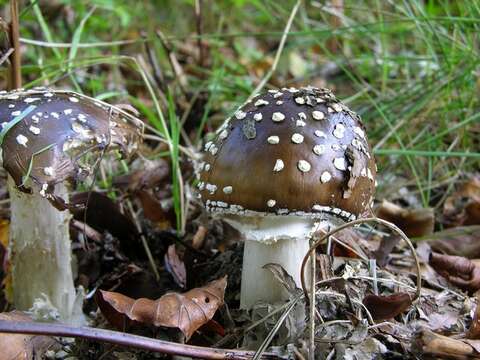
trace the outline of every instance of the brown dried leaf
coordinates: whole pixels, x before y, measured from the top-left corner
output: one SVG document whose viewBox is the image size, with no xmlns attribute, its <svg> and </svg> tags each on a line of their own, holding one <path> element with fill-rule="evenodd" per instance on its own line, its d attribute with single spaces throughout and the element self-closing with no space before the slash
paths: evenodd
<svg viewBox="0 0 480 360">
<path fill-rule="evenodd" d="M 445 200 L 443 212 L 446 224 L 449 226 L 474 225 L 480 224 L 480 175 L 477 175 L 465 183 L 454 193 Z"/>
<path fill-rule="evenodd" d="M 469 339 L 476 339 L 476 340 L 480 339 L 480 308 L 479 303 L 480 299 L 477 295 L 477 304 L 470 328 L 468 330 L 466 336 Z"/>
<path fill-rule="evenodd" d="M 118 293 L 99 290 L 96 295 L 96 301 L 103 314 L 111 324 L 122 330 L 126 328 L 134 322 L 149 325 L 170 327 L 180 329 L 188 340 L 197 329 L 211 320 L 216 311 L 224 303 L 224 296 L 227 280 L 226 276 L 211 282 L 203 287 L 193 289 L 183 294 L 173 293 L 166 294 L 157 300 L 153 300 L 142 298 L 135 300 Z"/>
<path fill-rule="evenodd" d="M 381 296 L 372 294 L 368 294 L 363 300 L 363 303 L 372 315 L 373 319 L 378 320 L 385 320 L 393 318 L 401 313 L 407 309 L 412 303 L 412 299 L 408 293 L 399 292 L 391 295 L 385 296 Z"/>
<path fill-rule="evenodd" d="M 439 254 L 434 252 L 432 252 L 430 256 L 429 263 L 438 273 L 449 281 L 454 285 L 464 290 L 472 292 L 480 289 L 480 267 L 470 260 L 464 257 Z"/>
<path fill-rule="evenodd" d="M 176 251 L 175 245 L 173 244 L 168 247 L 168 249 L 164 259 L 165 263 L 165 267 L 167 271 L 171 274 L 176 284 L 182 288 L 186 288 L 186 277 L 187 277 L 185 264 L 179 257 Z"/>
<path fill-rule="evenodd" d="M 273 274 L 274 278 L 282 284 L 291 296 L 297 295 L 300 290 L 297 286 L 293 278 L 281 265 L 274 263 L 268 263 L 261 268 L 268 270 Z"/>
<path fill-rule="evenodd" d="M 137 194 L 142 206 L 144 216 L 154 224 L 158 230 L 164 230 L 171 229 L 172 225 L 160 202 L 154 196 L 151 192 L 144 190 L 138 190 Z"/>
<path fill-rule="evenodd" d="M 422 238 L 422 240 L 428 241 L 431 247 L 434 251 L 451 255 L 464 256 L 468 258 L 480 258 L 480 233 L 480 226 L 468 226 L 449 229 L 435 233 L 429 236 Z"/>
<path fill-rule="evenodd" d="M 393 223 L 405 232 L 408 237 L 418 237 L 433 233 L 434 227 L 434 214 L 433 209 L 428 208 L 414 209 L 405 209 L 397 205 L 386 200 L 384 200 L 381 205 L 377 208 L 376 212 L 378 217 Z"/>
<path fill-rule="evenodd" d="M 54 339 L 46 336 L 17 334 L 0 333 L 0 359 L 5 360 L 30 360 L 36 358 L 40 354 L 41 354 L 56 343 Z M 15 321 L 15 322 L 24 321 L 33 321 L 30 317 L 23 313 L 18 311 L 14 311 L 6 313 L 0 313 L 0 320 Z"/>
</svg>

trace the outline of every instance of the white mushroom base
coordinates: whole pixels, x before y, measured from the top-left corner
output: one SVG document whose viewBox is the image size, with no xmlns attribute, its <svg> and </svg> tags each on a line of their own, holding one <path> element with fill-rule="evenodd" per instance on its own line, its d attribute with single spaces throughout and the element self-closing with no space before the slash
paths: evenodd
<svg viewBox="0 0 480 360">
<path fill-rule="evenodd" d="M 229 215 L 225 220 L 245 236 L 245 244 L 243 262 L 240 306 L 244 309 L 250 309 L 256 302 L 261 301 L 271 303 L 288 300 L 288 293 L 280 282 L 276 280 L 270 271 L 262 268 L 265 264 L 274 263 L 281 265 L 294 279 L 298 287 L 301 287 L 301 277 L 300 270 L 302 261 L 309 249 L 309 237 L 315 221 L 311 218 L 303 218 L 299 216 L 286 216 L 242 217 Z M 309 267 L 308 267 L 307 282 L 310 277 Z"/>
<path fill-rule="evenodd" d="M 17 190 L 12 179 L 10 177 L 8 183 L 11 203 L 10 244 L 9 250 L 13 284 L 14 300 L 15 307 L 20 310 L 27 310 L 32 309 L 38 312 L 41 317 L 49 318 L 56 318 L 72 324 L 81 324 L 83 317 L 81 309 L 82 302 L 77 297 L 73 281 L 71 261 L 71 245 L 69 233 L 69 223 L 71 216 L 69 211 L 58 211 L 48 201 L 37 194 L 26 194 Z M 56 187 L 56 194 L 68 200 L 68 188 L 59 183 Z"/>
</svg>

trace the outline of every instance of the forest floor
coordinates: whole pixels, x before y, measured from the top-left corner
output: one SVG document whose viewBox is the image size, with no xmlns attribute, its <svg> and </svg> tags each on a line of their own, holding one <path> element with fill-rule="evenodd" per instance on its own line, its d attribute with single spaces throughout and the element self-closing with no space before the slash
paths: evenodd
<svg viewBox="0 0 480 360">
<path fill-rule="evenodd" d="M 396 233 L 376 222 L 343 230 L 317 247 L 319 285 L 317 289 L 316 356 L 320 359 L 414 358 L 420 356 L 464 358 L 480 356 L 480 312 L 476 295 L 480 287 L 480 83 L 480 2 L 420 1 L 391 2 L 361 1 L 302 2 L 265 0 L 191 1 L 138 2 L 120 1 L 42 1 L 22 2 L 20 17 L 23 87 L 45 86 L 76 91 L 116 105 L 131 105 L 147 125 L 139 157 L 127 164 L 105 157 L 92 181 L 78 187 L 73 198 L 80 202 L 88 197 L 88 208 L 76 212 L 71 227 L 76 267 L 76 284 L 86 289 L 84 311 L 93 327 L 120 330 L 149 337 L 212 348 L 236 349 L 244 345 L 277 358 L 308 358 L 308 318 L 298 324 L 298 311 L 308 312 L 308 302 L 299 289 L 292 290 L 289 302 L 281 304 L 260 304 L 250 311 L 238 310 L 243 250 L 242 235 L 220 219 L 212 219 L 196 196 L 195 159 L 206 140 L 256 90 L 309 85 L 328 88 L 362 117 L 378 166 L 374 214 L 397 225 L 411 240 L 416 249 L 416 255 Z M 146 318 L 133 322 L 130 311 L 136 298 L 156 299 L 165 306 L 168 292 L 185 293 L 183 306 L 188 303 L 190 290 L 207 291 L 213 280 L 221 300 L 208 305 L 215 315 L 208 321 L 191 319 L 178 328 L 168 325 L 172 319 L 155 313 L 157 302 L 140 307 Z M 165 357 L 161 353 L 122 347 L 96 341 L 62 339 L 47 353 L 50 358 L 107 359 L 144 359 Z M 0 194 L 0 281 L 0 315 L 12 314 L 11 288 L 7 258 L 9 218 L 9 204 L 5 172 L 1 173 Z M 279 282 L 288 285 L 289 278 L 274 268 Z M 115 305 L 122 294 L 130 299 L 122 309 Z M 419 281 L 422 286 L 421 297 L 412 302 Z M 11 341 L 10 335 L 0 334 L 0 344 Z M 152 326 L 155 321 L 166 326 Z"/>
</svg>

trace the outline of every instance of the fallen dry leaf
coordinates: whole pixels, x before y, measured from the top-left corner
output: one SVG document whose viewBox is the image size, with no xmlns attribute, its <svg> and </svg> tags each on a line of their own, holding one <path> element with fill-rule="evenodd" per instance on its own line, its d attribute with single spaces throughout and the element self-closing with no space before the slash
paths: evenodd
<svg viewBox="0 0 480 360">
<path fill-rule="evenodd" d="M 451 255 L 464 256 L 471 259 L 474 258 L 480 258 L 480 233 L 480 226 L 476 226 L 468 226 L 455 228 L 444 230 L 422 238 L 422 242 L 427 241 L 430 245 L 433 251 Z"/>
<path fill-rule="evenodd" d="M 434 227 L 434 214 L 433 209 L 428 208 L 414 209 L 405 209 L 397 205 L 386 200 L 384 200 L 380 206 L 375 210 L 378 217 L 393 223 L 403 230 L 408 237 L 421 237 L 433 233 Z"/>
<path fill-rule="evenodd" d="M 470 260 L 464 257 L 439 254 L 434 252 L 432 252 L 430 256 L 429 263 L 438 273 L 449 281 L 454 285 L 464 290 L 467 290 L 473 292 L 480 289 L 480 267 Z"/>
<path fill-rule="evenodd" d="M 171 327 L 180 329 L 188 340 L 197 329 L 211 320 L 216 311 L 224 303 L 224 296 L 227 280 L 226 276 L 211 282 L 205 286 L 200 288 L 196 288 L 182 294 L 174 293 L 167 293 L 157 300 L 153 300 L 142 298 L 135 300 L 118 293 L 99 290 L 96 294 L 96 301 L 103 314 L 110 323 L 121 330 L 126 329 L 135 322 L 148 325 Z"/>
<path fill-rule="evenodd" d="M 0 359 L 5 360 L 29 360 L 40 357 L 39 355 L 44 353 L 49 348 L 53 346 L 56 342 L 53 338 L 45 336 L 33 335 L 18 334 L 0 333 Z M 33 321 L 28 315 L 18 311 L 13 311 L 6 313 L 0 313 L 0 320 L 15 321 Z"/>
<path fill-rule="evenodd" d="M 477 304 L 472 321 L 472 322 L 467 332 L 466 337 L 470 339 L 476 339 L 476 340 L 480 339 L 480 308 L 479 303 L 480 299 L 478 295 L 477 297 Z"/>
<path fill-rule="evenodd" d="M 399 292 L 391 295 L 386 296 L 370 294 L 366 295 L 364 299 L 363 298 L 363 303 L 372 315 L 373 319 L 378 320 L 385 320 L 393 318 L 401 313 L 407 309 L 412 303 L 412 299 L 408 293 Z"/>
<path fill-rule="evenodd" d="M 445 224 L 450 227 L 454 226 L 469 225 L 476 225 L 480 224 L 480 175 L 477 175 L 465 183 L 455 192 L 445 200 L 443 212 Z"/>
<path fill-rule="evenodd" d="M 136 194 L 141 203 L 143 211 L 143 215 L 149 220 L 153 223 L 158 230 L 166 230 L 172 228 L 172 224 L 169 219 L 160 202 L 155 197 L 151 192 L 144 190 L 138 190 Z"/>
<path fill-rule="evenodd" d="M 187 277 L 185 264 L 179 257 L 176 251 L 176 248 L 174 244 L 169 246 L 164 258 L 165 267 L 167 271 L 171 274 L 176 284 L 180 286 L 182 289 L 186 287 L 186 277 Z"/>
</svg>

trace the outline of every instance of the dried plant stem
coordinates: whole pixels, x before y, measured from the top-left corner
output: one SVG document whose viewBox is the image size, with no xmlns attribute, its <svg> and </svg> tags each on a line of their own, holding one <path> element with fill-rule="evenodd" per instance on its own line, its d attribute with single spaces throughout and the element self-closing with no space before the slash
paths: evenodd
<svg viewBox="0 0 480 360">
<path fill-rule="evenodd" d="M 127 200 L 126 203 L 129 210 L 131 214 L 131 216 L 137 229 L 140 234 L 140 237 L 144 248 L 151 267 L 157 281 L 160 279 L 160 276 L 151 252 L 147 241 L 145 237 L 142 233 L 142 229 L 137 215 L 134 210 L 132 204 L 130 200 Z"/>
<path fill-rule="evenodd" d="M 310 303 L 309 308 L 310 312 L 309 327 L 309 339 L 310 337 L 308 360 L 315 360 L 315 321 L 316 299 L 315 289 L 316 277 L 316 251 L 312 251 L 310 257 L 311 276 L 310 281 Z M 311 244 L 313 246 L 313 240 Z"/>
<path fill-rule="evenodd" d="M 21 67 L 21 54 L 20 50 L 19 29 L 18 2 L 17 0 L 10 0 L 10 15 L 11 19 L 10 24 L 10 45 L 12 49 L 13 47 L 13 52 L 10 57 L 11 62 L 10 67 L 10 81 L 9 86 L 11 90 L 19 88 L 22 86 Z"/>
<path fill-rule="evenodd" d="M 247 351 L 209 348 L 175 343 L 131 334 L 108 330 L 88 327 L 72 327 L 58 324 L 54 324 L 35 322 L 23 322 L 0 320 L 0 332 L 7 333 L 25 334 L 44 335 L 66 337 L 80 338 L 95 341 L 105 342 L 121 346 L 132 347 L 145 350 L 168 354 L 184 356 L 195 358 L 208 359 L 236 359 L 240 360 L 253 358 L 254 352 Z M 263 353 L 261 359 L 280 359 L 276 355 L 268 353 Z"/>
<path fill-rule="evenodd" d="M 311 247 L 303 259 L 300 273 L 302 288 L 306 296 L 308 295 L 308 291 L 305 278 L 306 277 L 305 272 L 306 265 L 312 252 L 315 252 L 316 248 L 328 237 L 346 228 L 366 223 L 373 222 L 381 224 L 398 233 L 401 238 L 406 242 L 410 249 L 416 265 L 417 277 L 417 288 L 412 300 L 416 300 L 420 297 L 421 289 L 421 281 L 422 283 L 420 264 L 413 245 L 409 238 L 395 225 L 385 220 L 375 217 L 371 217 L 369 218 L 359 219 L 344 224 L 321 236 Z"/>
</svg>

